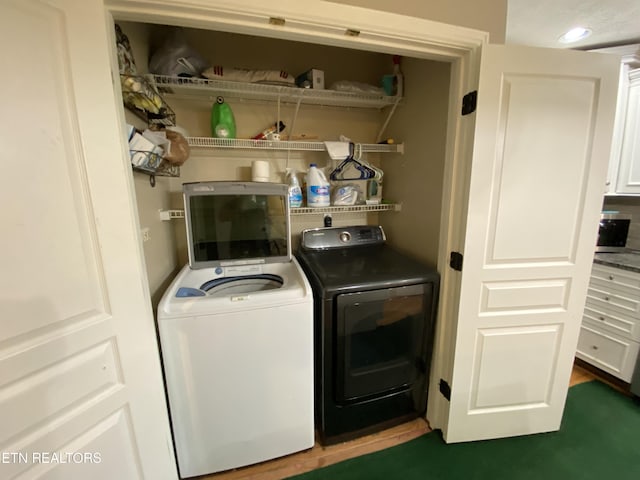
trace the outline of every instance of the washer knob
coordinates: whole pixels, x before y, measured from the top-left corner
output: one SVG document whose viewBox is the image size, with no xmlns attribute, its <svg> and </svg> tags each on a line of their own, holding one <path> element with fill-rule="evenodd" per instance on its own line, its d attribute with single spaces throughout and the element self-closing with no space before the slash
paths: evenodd
<svg viewBox="0 0 640 480">
<path fill-rule="evenodd" d="M 339 234 L 339 238 L 341 242 L 346 243 L 350 241 L 351 239 L 351 235 L 349 232 L 345 231 L 344 231 Z"/>
</svg>

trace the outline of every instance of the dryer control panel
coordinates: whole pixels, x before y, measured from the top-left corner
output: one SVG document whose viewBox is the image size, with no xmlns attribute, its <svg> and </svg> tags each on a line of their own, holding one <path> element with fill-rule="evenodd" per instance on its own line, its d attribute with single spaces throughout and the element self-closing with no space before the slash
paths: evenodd
<svg viewBox="0 0 640 480">
<path fill-rule="evenodd" d="M 345 248 L 369 245 L 383 244 L 386 238 L 383 230 L 381 226 L 373 226 L 365 225 L 363 226 L 331 227 L 325 228 L 307 229 L 302 232 L 301 241 L 301 248 L 308 250 L 320 250 L 336 248 Z"/>
</svg>

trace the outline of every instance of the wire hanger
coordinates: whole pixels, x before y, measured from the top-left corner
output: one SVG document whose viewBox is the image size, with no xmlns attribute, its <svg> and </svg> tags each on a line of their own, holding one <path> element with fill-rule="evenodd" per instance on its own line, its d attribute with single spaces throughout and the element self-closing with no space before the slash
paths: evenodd
<svg viewBox="0 0 640 480">
<path fill-rule="evenodd" d="M 330 179 L 335 181 L 356 180 L 367 180 L 376 176 L 376 171 L 366 164 L 359 161 L 362 152 L 362 148 L 360 144 L 356 145 L 350 141 L 349 146 L 349 156 L 339 164 L 330 174 Z M 347 167 L 351 166 L 352 164 L 359 173 L 359 177 L 346 177 L 345 175 Z M 354 158 L 354 154 L 357 150 L 358 159 Z"/>
</svg>

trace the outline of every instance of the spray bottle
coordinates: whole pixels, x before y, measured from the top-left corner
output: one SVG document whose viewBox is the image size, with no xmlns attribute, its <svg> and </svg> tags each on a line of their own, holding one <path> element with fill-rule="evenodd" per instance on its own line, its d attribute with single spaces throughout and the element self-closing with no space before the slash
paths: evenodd
<svg viewBox="0 0 640 480">
<path fill-rule="evenodd" d="M 297 208 L 302 207 L 303 198 L 301 186 L 295 170 L 293 170 L 288 172 L 289 178 L 288 199 L 290 208 Z"/>
</svg>

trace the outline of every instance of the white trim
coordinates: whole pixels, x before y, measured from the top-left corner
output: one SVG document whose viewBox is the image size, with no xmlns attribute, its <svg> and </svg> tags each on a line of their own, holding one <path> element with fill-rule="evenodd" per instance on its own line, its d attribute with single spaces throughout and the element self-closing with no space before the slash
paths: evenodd
<svg viewBox="0 0 640 480">
<path fill-rule="evenodd" d="M 621 56 L 621 63 L 630 65 L 630 68 L 634 68 L 640 65 L 640 44 L 631 44 L 619 46 L 593 49 L 587 50 L 595 52 L 615 54 Z"/>
<path fill-rule="evenodd" d="M 475 114 L 463 117 L 460 113 L 463 95 L 478 88 L 479 68 L 474 69 L 469 66 L 480 66 L 480 52 L 476 50 L 468 53 L 468 58 L 454 63 L 451 73 L 449 116 L 448 120 L 446 158 L 443 179 L 443 200 L 440 227 L 438 270 L 441 276 L 440 283 L 440 295 L 429 384 L 427 416 L 432 429 L 445 429 L 448 422 L 449 404 L 439 392 L 439 383 L 442 378 L 452 385 L 452 379 L 460 290 L 461 274 L 449 268 L 450 251 L 464 252 L 465 224 L 462 219 L 466 218 L 473 149 L 473 136 L 475 129 Z M 469 68 L 469 73 L 465 76 L 464 67 Z"/>
<path fill-rule="evenodd" d="M 141 438 L 153 432 L 154 440 L 138 441 L 137 448 L 143 476 L 161 479 L 177 478 L 178 474 L 168 411 L 158 344 L 156 338 L 155 317 L 152 306 L 141 236 L 134 183 L 130 170 L 129 150 L 126 137 L 122 95 L 119 86 L 118 62 L 115 48 L 111 48 L 108 52 L 112 77 L 111 82 L 114 88 L 114 94 L 111 98 L 115 101 L 116 115 L 119 120 L 116 124 L 121 154 L 118 176 L 122 175 L 126 184 L 125 188 L 128 198 L 121 198 L 120 203 L 129 205 L 131 216 L 127 218 L 122 218 L 120 223 L 126 231 L 134 236 L 134 251 L 130 252 L 131 257 L 137 257 L 137 264 L 131 263 L 131 269 L 138 269 L 140 279 L 140 296 L 144 299 L 138 312 L 131 312 L 132 315 L 137 315 L 146 328 L 137 328 L 135 338 L 129 325 L 118 325 L 118 342 L 121 346 L 122 361 L 130 363 L 128 382 L 134 385 L 142 383 L 147 385 L 142 392 L 150 393 L 152 386 L 155 394 L 161 397 L 163 401 L 150 403 L 145 397 L 140 395 L 131 399 L 127 419 L 135 431 L 136 437 Z M 115 46 L 116 42 L 113 17 L 109 11 L 104 11 L 104 19 L 108 45 Z M 153 355 L 156 368 L 151 371 L 141 371 L 139 367 L 135 368 L 137 357 Z M 146 409 L 146 416 L 136 414 L 142 409 Z M 164 456 L 159 456 L 158 452 L 165 452 Z M 157 435 L 162 428 L 162 436 Z"/>
<path fill-rule="evenodd" d="M 314 1 L 283 0 L 268 5 L 267 12 L 264 3 L 254 0 L 239 0 L 234 2 L 219 0 L 107 0 L 105 4 L 117 19 L 177 25 L 291 40 L 304 41 L 356 49 L 450 61 L 488 41 L 488 33 L 417 18 L 343 5 Z M 285 25 L 277 26 L 269 24 L 270 17 L 285 18 Z M 360 35 L 356 37 L 344 35 L 347 29 L 360 31 Z M 337 19 L 349 19 L 349 24 L 337 25 Z"/>
</svg>

